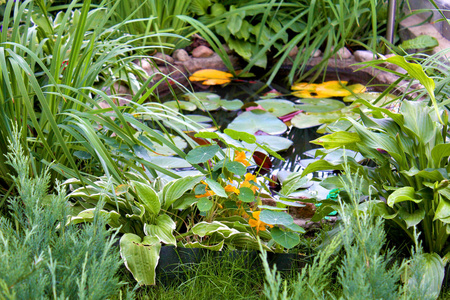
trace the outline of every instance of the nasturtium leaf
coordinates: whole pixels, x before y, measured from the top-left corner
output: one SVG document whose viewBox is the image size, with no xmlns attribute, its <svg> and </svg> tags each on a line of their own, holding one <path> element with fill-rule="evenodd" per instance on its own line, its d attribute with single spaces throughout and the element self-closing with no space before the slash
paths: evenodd
<svg viewBox="0 0 450 300">
<path fill-rule="evenodd" d="M 270 233 L 275 242 L 279 244 L 285 248 L 290 249 L 294 247 L 299 244 L 300 240 L 300 238 L 298 234 L 293 232 L 285 232 L 278 228 L 273 228 Z"/>
<path fill-rule="evenodd" d="M 344 103 L 338 100 L 332 99 L 321 98 L 317 99 L 303 99 L 301 100 L 301 104 L 293 106 L 299 110 L 303 110 L 304 112 L 313 113 L 325 113 L 340 110 L 345 107 Z"/>
<path fill-rule="evenodd" d="M 226 100 L 222 99 L 219 103 L 222 108 L 226 110 L 232 110 L 230 111 L 242 109 L 243 103 L 242 101 L 238 99 L 232 100 Z"/>
<path fill-rule="evenodd" d="M 307 231 L 302 227 L 297 224 L 293 223 L 289 225 L 284 226 L 287 228 L 293 231 L 301 233 L 305 233 Z"/>
<path fill-rule="evenodd" d="M 241 176 L 245 175 L 246 171 L 246 167 L 241 163 L 236 161 L 230 161 L 225 164 L 225 168 L 230 172 L 236 175 Z"/>
<path fill-rule="evenodd" d="M 193 73 L 189 78 L 190 81 L 203 81 L 203 84 L 208 85 L 214 85 L 228 83 L 230 82 L 233 75 L 230 73 L 222 71 L 211 69 L 204 69 Z"/>
<path fill-rule="evenodd" d="M 202 163 L 207 161 L 215 156 L 216 154 L 220 149 L 221 148 L 217 145 L 209 145 L 205 146 L 200 146 L 193 149 L 186 155 L 186 159 L 189 163 L 194 164 Z"/>
<path fill-rule="evenodd" d="M 252 134 L 256 133 L 258 131 L 262 131 L 269 134 L 274 134 L 274 135 L 283 133 L 287 130 L 287 126 L 280 120 L 276 117 L 270 113 L 264 111 L 258 110 L 253 110 L 251 111 L 247 111 L 243 113 L 234 119 L 228 126 L 229 129 L 232 129 L 242 131 Z"/>
<path fill-rule="evenodd" d="M 214 205 L 212 201 L 205 197 L 198 199 L 197 205 L 198 209 L 202 212 L 206 212 L 210 210 L 213 206 Z"/>
<path fill-rule="evenodd" d="M 403 187 L 396 190 L 391 194 L 389 196 L 387 200 L 387 204 L 391 207 L 393 207 L 395 203 L 397 203 L 405 201 L 411 201 L 416 203 L 420 203 L 423 199 L 418 199 L 416 195 L 415 196 L 415 191 L 413 187 Z"/>
<path fill-rule="evenodd" d="M 88 152 L 80 150 L 76 151 L 74 151 L 73 155 L 78 158 L 81 159 L 85 160 L 93 158 L 92 157 L 92 155 Z"/>
<path fill-rule="evenodd" d="M 217 182 L 209 178 L 206 178 L 205 181 L 208 185 L 209 188 L 216 194 L 221 197 L 226 197 L 228 196 L 225 191 L 223 187 Z"/>
<path fill-rule="evenodd" d="M 241 140 L 244 142 L 251 144 L 255 143 L 256 139 L 256 137 L 252 134 L 246 132 L 235 130 L 228 128 L 224 130 L 224 133 L 230 137 L 235 140 Z"/>
<path fill-rule="evenodd" d="M 195 187 L 194 192 L 197 195 L 202 195 L 206 193 L 206 186 L 207 188 L 206 184 L 199 184 Z"/>
<path fill-rule="evenodd" d="M 271 113 L 277 117 L 280 117 L 288 114 L 298 110 L 294 107 L 294 103 L 288 100 L 280 99 L 268 99 L 264 100 L 259 100 L 255 102 L 260 105 L 267 111 Z"/>
<path fill-rule="evenodd" d="M 255 200 L 255 196 L 253 192 L 250 188 L 246 187 L 243 187 L 239 188 L 239 190 L 240 192 L 238 197 L 239 199 L 240 200 L 247 203 L 253 202 Z"/>
<path fill-rule="evenodd" d="M 289 225 L 293 223 L 293 219 L 291 215 L 290 215 L 285 212 L 271 211 L 267 210 L 263 210 L 260 215 L 260 220 L 268 224 L 275 225 L 283 225 L 285 226 Z"/>
<path fill-rule="evenodd" d="M 186 101 L 179 101 L 173 100 L 175 101 L 170 101 L 164 102 L 164 105 L 176 110 L 182 109 L 181 110 L 193 111 L 197 109 L 197 107 L 194 103 Z"/>
</svg>

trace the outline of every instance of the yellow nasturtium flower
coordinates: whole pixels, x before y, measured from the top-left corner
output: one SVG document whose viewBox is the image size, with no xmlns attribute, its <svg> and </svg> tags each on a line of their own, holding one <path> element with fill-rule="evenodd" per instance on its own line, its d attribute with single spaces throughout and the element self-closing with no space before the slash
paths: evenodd
<svg viewBox="0 0 450 300">
<path fill-rule="evenodd" d="M 241 152 L 237 151 L 235 153 L 234 161 L 240 162 L 246 166 L 246 167 L 250 166 L 250 164 L 246 158 L 245 150 Z"/>
<path fill-rule="evenodd" d="M 252 219 L 249 220 L 249 224 L 251 227 L 255 227 L 255 228 L 258 234 L 259 231 L 264 231 L 266 230 L 266 226 L 268 226 L 271 228 L 274 226 L 261 221 L 260 219 L 260 215 L 261 211 L 256 211 L 252 213 Z"/>
<path fill-rule="evenodd" d="M 240 192 L 239 189 L 234 186 L 230 185 L 226 185 L 224 189 L 225 189 L 226 192 L 229 192 L 234 193 L 238 195 L 239 195 Z"/>
</svg>

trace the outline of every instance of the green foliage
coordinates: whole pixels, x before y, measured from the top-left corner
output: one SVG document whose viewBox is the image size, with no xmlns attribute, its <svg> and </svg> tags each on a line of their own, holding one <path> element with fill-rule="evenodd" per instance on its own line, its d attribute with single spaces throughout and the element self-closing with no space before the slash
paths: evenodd
<svg viewBox="0 0 450 300">
<path fill-rule="evenodd" d="M 265 251 L 261 255 L 266 275 L 266 282 L 264 288 L 264 294 L 269 299 L 338 299 L 359 299 L 363 298 L 372 299 L 435 299 L 439 296 L 444 274 L 444 265 L 442 259 L 436 254 L 423 254 L 420 246 L 416 245 L 416 249 L 410 259 L 405 259 L 400 266 L 392 262 L 394 256 L 394 250 L 385 250 L 386 237 L 382 218 L 374 216 L 373 209 L 377 207 L 370 204 L 361 208 L 359 202 L 361 197 L 362 181 L 350 173 L 350 169 L 346 165 L 345 170 L 345 177 L 341 177 L 341 182 L 350 199 L 349 203 L 340 202 L 339 211 L 342 221 L 338 226 L 339 231 L 317 254 L 312 264 L 302 270 L 296 281 L 288 286 L 277 273 L 275 268 L 271 271 L 268 265 Z M 336 253 L 342 247 L 343 257 L 338 265 L 337 280 L 341 288 L 335 291 L 331 291 L 332 281 L 331 273 L 336 262 Z"/>
<path fill-rule="evenodd" d="M 96 213 L 92 224 L 81 227 L 73 225 L 65 226 L 70 205 L 66 202 L 64 190 L 61 185 L 57 186 L 57 194 L 47 194 L 50 178 L 49 173 L 45 172 L 38 177 L 32 179 L 29 175 L 30 160 L 26 156 L 22 148 L 17 131 L 15 133 L 9 147 L 10 151 L 7 155 L 7 163 L 11 165 L 17 174 L 13 179 L 18 190 L 18 196 L 9 199 L 9 206 L 13 221 L 0 217 L 0 293 L 0 299 L 34 299 L 55 298 L 104 299 L 109 298 L 117 294 L 123 284 L 119 282 L 116 274 L 121 264 L 118 255 L 117 247 L 113 246 L 115 239 L 111 232 L 105 229 L 105 221 Z"/>
</svg>

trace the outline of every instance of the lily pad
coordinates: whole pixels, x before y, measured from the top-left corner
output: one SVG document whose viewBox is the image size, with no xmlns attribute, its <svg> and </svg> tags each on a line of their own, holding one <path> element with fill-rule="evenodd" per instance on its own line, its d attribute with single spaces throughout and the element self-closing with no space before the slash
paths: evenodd
<svg viewBox="0 0 450 300">
<path fill-rule="evenodd" d="M 304 114 L 306 113 L 301 113 L 295 116 L 294 117 L 291 121 L 292 125 L 300 129 L 308 128 L 318 126 L 325 123 L 329 124 L 335 121 L 341 117 L 343 117 L 342 113 L 338 111 L 339 112 L 325 113 L 312 113 Z"/>
<path fill-rule="evenodd" d="M 164 102 L 164 105 L 169 107 L 175 110 L 180 110 L 178 109 L 189 111 L 193 111 L 197 109 L 197 107 L 194 103 L 186 101 L 178 101 L 174 100 L 172 101 Z"/>
<path fill-rule="evenodd" d="M 243 113 L 237 117 L 229 124 L 228 128 L 233 129 L 239 131 L 243 131 L 252 134 L 256 133 L 258 131 L 262 131 L 266 133 L 275 135 L 284 133 L 287 129 L 287 127 L 284 123 L 271 113 L 260 110 L 253 110 L 251 111 L 247 111 Z"/>
<path fill-rule="evenodd" d="M 262 135 L 260 136 L 256 136 L 256 142 L 260 144 L 265 144 L 271 149 L 276 152 L 287 150 L 288 148 L 292 146 L 293 142 L 292 140 L 283 137 L 277 136 Z M 260 148 L 255 144 L 251 144 L 243 142 L 243 146 L 251 151 L 253 151 L 258 148 L 258 151 L 265 152 L 264 150 Z"/>
<path fill-rule="evenodd" d="M 260 105 L 267 111 L 273 114 L 277 117 L 280 117 L 296 111 L 299 110 L 294 107 L 294 103 L 288 100 L 280 99 L 268 99 L 264 100 L 260 100 L 255 102 Z"/>
<path fill-rule="evenodd" d="M 344 103 L 338 100 L 322 98 L 320 99 L 302 99 L 300 105 L 295 105 L 295 108 L 302 110 L 306 112 L 317 113 L 323 113 L 335 111 L 339 110 L 345 107 Z"/>
<path fill-rule="evenodd" d="M 200 109 L 204 111 L 211 111 L 216 110 L 220 107 L 220 103 L 221 99 L 219 95 L 213 93 L 205 92 L 199 92 L 195 93 L 191 93 L 183 95 L 184 99 L 185 98 L 194 104 Z"/>
<path fill-rule="evenodd" d="M 219 102 L 221 107 L 226 110 L 231 110 L 231 111 L 235 110 L 239 110 L 243 106 L 243 102 L 242 101 L 238 99 L 230 100 L 225 100 L 223 99 Z"/>
</svg>

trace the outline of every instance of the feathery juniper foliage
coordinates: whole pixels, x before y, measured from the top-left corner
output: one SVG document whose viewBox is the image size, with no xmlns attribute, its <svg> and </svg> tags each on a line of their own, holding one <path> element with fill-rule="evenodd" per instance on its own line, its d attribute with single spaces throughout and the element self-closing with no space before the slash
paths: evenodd
<svg viewBox="0 0 450 300">
<path fill-rule="evenodd" d="M 9 152 L 7 156 L 7 161 L 17 173 L 13 178 L 18 190 L 18 196 L 8 200 L 12 216 L 12 221 L 5 218 L 0 218 L 0 273 L 0 299 L 45 299 L 49 298 L 90 299 L 104 299 L 118 293 L 122 284 L 116 276 L 117 271 L 121 264 L 117 249 L 113 247 L 114 238 L 109 231 L 105 229 L 105 220 L 97 216 L 93 223 L 80 226 L 64 226 L 70 208 L 65 198 L 65 194 L 62 188 L 58 184 L 56 195 L 47 194 L 50 175 L 46 172 L 38 178 L 29 178 L 29 159 L 25 156 L 18 138 L 18 133 L 15 129 L 14 138 L 9 141 Z"/>
</svg>

